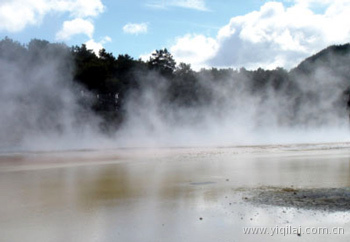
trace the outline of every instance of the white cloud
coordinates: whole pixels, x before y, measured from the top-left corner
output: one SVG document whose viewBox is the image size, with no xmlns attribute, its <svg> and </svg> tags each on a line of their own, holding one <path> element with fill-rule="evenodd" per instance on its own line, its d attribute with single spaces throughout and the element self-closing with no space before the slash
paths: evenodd
<svg viewBox="0 0 350 242">
<path fill-rule="evenodd" d="M 214 56 L 219 46 L 216 40 L 212 38 L 206 37 L 202 35 L 192 35 L 188 34 L 176 40 L 176 44 L 171 47 L 170 50 L 177 62 L 183 62 L 192 64 L 193 69 L 199 69 L 206 66 L 205 62 Z"/>
<path fill-rule="evenodd" d="M 259 11 L 255 11 L 242 16 L 232 18 L 229 23 L 221 28 L 215 38 L 209 38 L 202 35 L 187 35 L 177 39 L 175 45 L 169 49 L 173 50 L 175 59 L 180 57 L 183 61 L 196 65 L 226 67 L 234 67 L 238 68 L 243 66 L 250 69 L 261 67 L 270 69 L 279 66 L 287 68 L 291 68 L 295 66 L 304 58 L 332 44 L 347 43 L 350 39 L 350 0 L 321 1 L 322 7 L 326 10 L 322 13 L 316 13 L 311 9 L 315 8 L 318 1 L 312 0 L 300 1 L 302 0 L 295 0 L 291 7 L 287 7 L 281 2 L 268 2 L 263 5 Z M 202 46 L 202 48 L 195 48 L 198 46 Z"/>
<path fill-rule="evenodd" d="M 203 35 L 188 34 L 184 36 L 177 38 L 174 45 L 170 47 L 170 51 L 177 63 L 178 64 L 182 62 L 191 64 L 191 68 L 195 70 L 199 70 L 204 67 L 210 68 L 206 63 L 209 60 L 214 57 L 217 51 L 218 47 L 217 41 L 213 38 L 203 36 Z M 144 61 L 148 61 L 149 59 L 156 50 L 155 50 L 150 53 L 146 53 L 138 57 Z"/>
<path fill-rule="evenodd" d="M 69 40 L 72 36 L 80 34 L 84 34 L 88 36 L 91 39 L 94 31 L 94 26 L 89 20 L 85 20 L 80 18 L 77 18 L 70 21 L 65 21 L 62 28 L 56 35 L 56 39 L 59 40 Z"/>
<path fill-rule="evenodd" d="M 46 1 L 41 0 L 35 1 L 37 0 L 15 0 L 11 1 L 0 1 L 0 31 L 3 30 L 11 32 L 17 32 L 22 30 L 28 25 L 34 25 L 40 23 L 44 14 L 48 11 L 48 7 Z"/>
<path fill-rule="evenodd" d="M 206 6 L 205 1 L 203 0 L 177 0 L 173 1 L 170 1 L 169 5 L 174 6 L 186 8 L 193 9 L 201 11 L 207 11 L 208 9 Z"/>
<path fill-rule="evenodd" d="M 10 0 L 1 0 L 0 5 L 0 31 L 17 32 L 21 31 L 28 26 L 33 25 L 39 25 L 44 17 L 46 15 L 50 13 L 69 13 L 72 18 L 80 18 L 95 17 L 104 11 L 104 6 L 100 0 Z"/>
<path fill-rule="evenodd" d="M 80 18 L 91 17 L 95 17 L 97 16 L 104 11 L 105 8 L 101 1 L 102 0 L 53 0 L 55 1 L 51 1 L 53 7 L 55 11 L 68 12 L 74 17 Z"/>
<path fill-rule="evenodd" d="M 97 42 L 93 39 L 91 39 L 85 43 L 86 47 L 88 48 L 86 49 L 90 49 L 94 51 L 96 55 L 98 55 L 100 50 L 104 48 L 103 45 L 107 43 L 112 41 L 112 40 L 109 36 L 105 36 L 101 41 Z"/>
<path fill-rule="evenodd" d="M 205 0 L 170 0 L 166 1 L 162 0 L 158 0 L 147 4 L 147 6 L 154 8 L 165 9 L 169 7 L 179 7 L 197 10 L 200 11 L 208 11 L 208 9 L 206 5 Z"/>
<path fill-rule="evenodd" d="M 126 33 L 131 34 L 136 34 L 134 35 L 146 33 L 148 32 L 148 24 L 146 23 L 128 23 L 123 27 L 123 31 Z"/>
</svg>

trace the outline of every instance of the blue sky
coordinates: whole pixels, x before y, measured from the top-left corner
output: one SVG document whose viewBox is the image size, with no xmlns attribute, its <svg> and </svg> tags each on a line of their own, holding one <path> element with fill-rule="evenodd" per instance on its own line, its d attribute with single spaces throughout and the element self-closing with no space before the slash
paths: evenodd
<svg viewBox="0 0 350 242">
<path fill-rule="evenodd" d="M 251 70 L 260 67 L 271 69 L 278 67 L 292 68 L 304 58 L 332 44 L 340 44 L 350 42 L 350 0 L 288 0 L 278 1 L 256 0 L 237 0 L 233 1 L 225 0 L 212 1 L 206 0 L 115 0 L 1 0 L 0 5 L 0 38 L 7 36 L 21 42 L 26 43 L 33 38 L 45 39 L 54 42 L 64 42 L 69 45 L 79 45 L 85 42 L 89 48 L 96 50 L 102 47 L 116 56 L 120 54 L 128 54 L 135 58 L 146 58 L 154 49 L 168 48 L 174 56 L 177 61 L 189 63 L 196 69 L 213 66 L 239 68 L 244 66 Z"/>
</svg>

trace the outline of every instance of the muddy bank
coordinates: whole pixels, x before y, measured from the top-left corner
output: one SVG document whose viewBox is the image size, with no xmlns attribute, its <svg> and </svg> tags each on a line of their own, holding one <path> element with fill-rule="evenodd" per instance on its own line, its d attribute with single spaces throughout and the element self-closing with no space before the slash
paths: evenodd
<svg viewBox="0 0 350 242">
<path fill-rule="evenodd" d="M 300 189 L 289 187 L 284 188 L 270 187 L 266 187 L 255 190 L 250 197 L 244 197 L 243 199 L 252 203 L 256 205 L 268 205 L 286 207 L 290 207 L 304 209 L 317 210 L 321 210 L 335 212 L 341 211 L 348 212 L 350 211 L 350 187 L 338 188 L 328 188 L 306 189 Z"/>
</svg>

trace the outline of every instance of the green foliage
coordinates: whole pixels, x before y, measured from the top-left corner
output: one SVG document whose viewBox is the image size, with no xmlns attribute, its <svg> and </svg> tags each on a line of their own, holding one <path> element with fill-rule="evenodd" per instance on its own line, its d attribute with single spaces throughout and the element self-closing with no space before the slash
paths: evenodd
<svg viewBox="0 0 350 242">
<path fill-rule="evenodd" d="M 165 48 L 166 49 L 157 50 L 153 53 L 148 62 L 150 69 L 158 71 L 161 74 L 167 77 L 171 77 L 174 72 L 176 68 L 176 63 L 172 56 L 170 52 Z"/>
<path fill-rule="evenodd" d="M 4 39 L 0 41 L 0 57 L 7 60 L 8 61 L 18 61 L 22 56 L 26 56 L 27 48 L 26 50 L 25 46 L 20 44 L 20 43 L 13 40 L 7 37 L 4 38 Z"/>
<path fill-rule="evenodd" d="M 292 74 L 302 74 L 309 75 L 317 69 L 316 67 L 320 67 L 332 69 L 346 71 L 350 70 L 349 64 L 350 58 L 349 52 L 350 54 L 350 44 L 345 44 L 343 45 L 334 45 L 327 48 L 308 58 L 301 62 L 296 68 L 292 70 Z"/>
</svg>

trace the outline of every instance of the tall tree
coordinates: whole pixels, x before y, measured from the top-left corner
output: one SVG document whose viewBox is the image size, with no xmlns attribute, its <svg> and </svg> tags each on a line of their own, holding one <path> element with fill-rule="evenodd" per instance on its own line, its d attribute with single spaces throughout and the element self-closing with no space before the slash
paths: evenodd
<svg viewBox="0 0 350 242">
<path fill-rule="evenodd" d="M 158 71 L 163 75 L 167 77 L 172 76 L 176 68 L 176 63 L 171 53 L 165 48 L 166 49 L 157 50 L 153 53 L 152 54 L 148 63 L 150 68 L 154 70 Z"/>
</svg>

